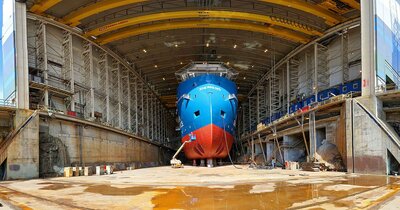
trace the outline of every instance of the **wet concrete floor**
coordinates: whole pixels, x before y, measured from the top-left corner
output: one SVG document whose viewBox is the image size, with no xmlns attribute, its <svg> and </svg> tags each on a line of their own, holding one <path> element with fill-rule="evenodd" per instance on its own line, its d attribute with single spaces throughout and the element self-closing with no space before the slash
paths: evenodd
<svg viewBox="0 0 400 210">
<path fill-rule="evenodd" d="M 22 209 L 163 209 L 303 209 L 343 209 L 384 208 L 389 209 L 394 205 L 383 205 L 392 198 L 397 196 L 400 191 L 400 180 L 394 177 L 378 176 L 352 175 L 334 172 L 320 172 L 316 173 L 299 171 L 238 169 L 231 167 L 222 167 L 214 169 L 187 167 L 183 169 L 171 169 L 167 167 L 161 167 L 120 172 L 116 174 L 105 176 L 62 178 L 8 182 L 0 184 L 0 199 Z"/>
</svg>

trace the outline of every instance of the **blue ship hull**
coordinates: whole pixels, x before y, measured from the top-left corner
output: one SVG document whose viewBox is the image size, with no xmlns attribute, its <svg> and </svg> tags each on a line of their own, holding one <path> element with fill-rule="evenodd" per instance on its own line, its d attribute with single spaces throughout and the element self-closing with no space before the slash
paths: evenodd
<svg viewBox="0 0 400 210">
<path fill-rule="evenodd" d="M 235 124 L 236 120 L 238 103 L 237 97 L 237 88 L 235 83 L 225 78 L 214 75 L 209 75 L 205 74 L 197 77 L 191 78 L 181 83 L 178 88 L 178 101 L 177 106 L 181 132 L 182 142 L 189 140 L 191 135 L 196 136 L 196 140 L 185 145 L 184 150 L 186 156 L 190 159 L 200 159 L 225 158 L 228 154 L 231 148 L 235 134 Z"/>
</svg>

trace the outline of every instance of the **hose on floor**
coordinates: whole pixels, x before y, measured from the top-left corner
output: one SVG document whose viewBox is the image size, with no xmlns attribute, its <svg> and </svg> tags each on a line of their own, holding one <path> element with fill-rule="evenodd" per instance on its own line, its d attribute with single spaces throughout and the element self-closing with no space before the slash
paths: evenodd
<svg viewBox="0 0 400 210">
<path fill-rule="evenodd" d="M 229 159 L 233 167 L 237 169 L 243 169 L 239 167 L 238 167 L 234 164 L 230 154 L 230 151 L 228 151 L 228 146 L 226 134 L 225 125 L 224 118 L 222 118 L 223 122 L 224 131 L 223 134 L 224 132 L 224 137 L 226 145 L 226 147 Z"/>
</svg>

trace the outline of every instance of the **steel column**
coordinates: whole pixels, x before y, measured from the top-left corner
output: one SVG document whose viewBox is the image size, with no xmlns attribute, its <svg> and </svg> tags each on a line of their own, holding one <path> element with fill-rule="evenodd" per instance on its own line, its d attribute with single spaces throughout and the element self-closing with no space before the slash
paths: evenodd
<svg viewBox="0 0 400 210">
<path fill-rule="evenodd" d="M 317 98 L 318 92 L 318 45 L 316 42 L 314 45 L 314 70 L 313 87 L 313 93 L 315 96 L 315 102 L 319 101 L 318 100 L 318 96 Z"/>
<path fill-rule="evenodd" d="M 260 96 L 260 92 L 259 87 L 256 92 L 256 118 L 257 122 L 255 123 L 259 123 L 260 121 L 260 98 L 259 100 Z"/>
<path fill-rule="evenodd" d="M 347 30 L 346 30 L 341 34 L 341 38 L 342 60 L 342 76 L 343 74 L 342 84 L 343 84 L 349 81 L 349 66 L 348 49 L 348 37 Z"/>
<path fill-rule="evenodd" d="M 375 96 L 376 80 L 376 59 L 374 55 L 376 42 L 375 37 L 374 10 L 375 0 L 361 0 L 361 32 L 362 68 L 362 83 L 363 81 L 362 90 L 362 96 L 368 97 Z M 376 107 L 376 104 L 373 104 L 372 107 Z M 376 110 L 374 108 L 370 110 Z M 376 111 L 372 112 L 376 114 Z"/>
<path fill-rule="evenodd" d="M 29 109 L 29 81 L 28 76 L 29 78 L 28 67 L 28 51 L 27 36 L 28 38 L 27 31 L 27 18 L 26 5 L 25 3 L 15 2 L 15 19 L 18 24 L 15 25 L 15 39 L 16 37 L 15 43 L 16 53 L 18 56 L 16 60 L 16 69 L 18 69 L 18 73 L 16 75 L 16 107 L 19 109 Z"/>
<path fill-rule="evenodd" d="M 286 84 L 287 82 L 286 87 L 286 96 L 287 102 L 286 100 L 287 106 L 287 113 L 289 113 L 290 109 L 290 95 L 291 97 L 290 91 L 291 93 L 290 88 L 290 64 L 289 60 L 286 64 Z"/>
</svg>

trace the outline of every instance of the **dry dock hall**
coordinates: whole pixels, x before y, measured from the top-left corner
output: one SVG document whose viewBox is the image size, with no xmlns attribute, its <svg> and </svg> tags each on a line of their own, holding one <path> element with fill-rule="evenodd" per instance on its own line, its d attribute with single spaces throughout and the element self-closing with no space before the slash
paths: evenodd
<svg viewBox="0 0 400 210">
<path fill-rule="evenodd" d="M 163 209 L 237 210 L 324 209 L 328 210 L 367 209 L 397 210 L 400 205 L 400 0 L 74 0 L 0 0 L 0 209 L 26 210 L 83 209 Z"/>
</svg>

